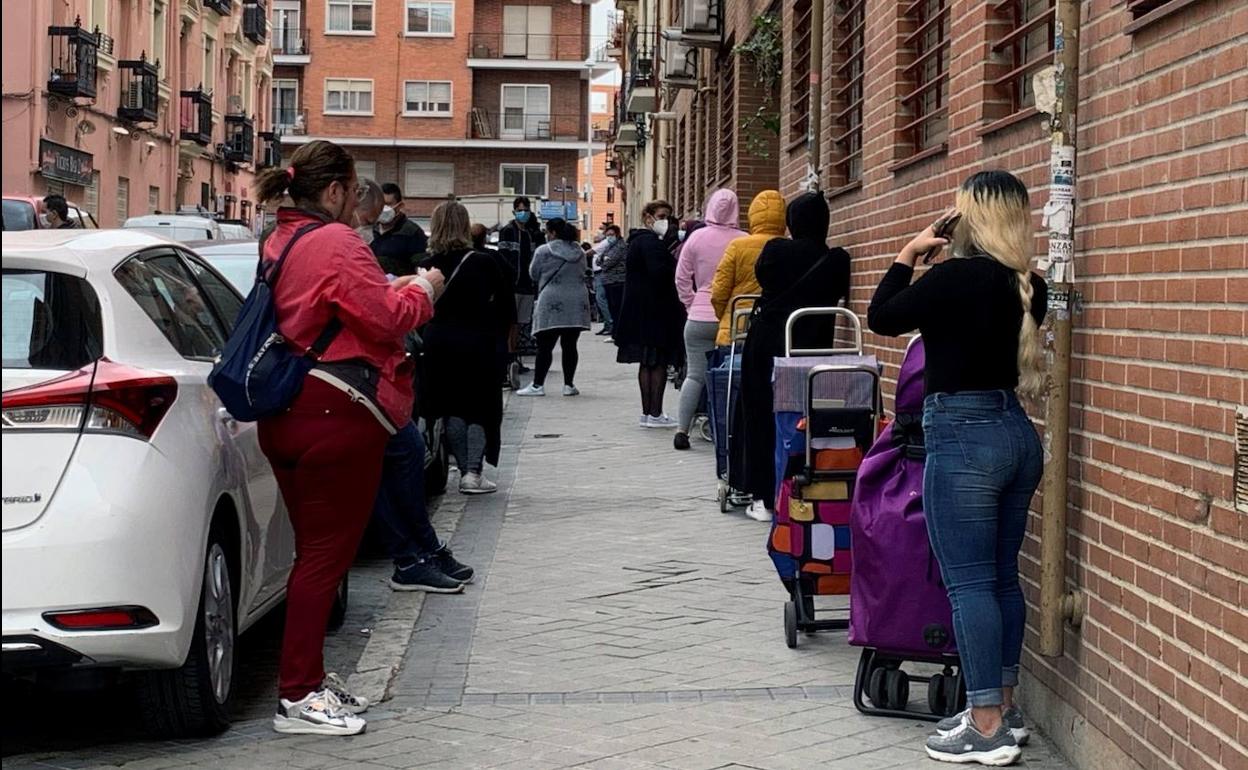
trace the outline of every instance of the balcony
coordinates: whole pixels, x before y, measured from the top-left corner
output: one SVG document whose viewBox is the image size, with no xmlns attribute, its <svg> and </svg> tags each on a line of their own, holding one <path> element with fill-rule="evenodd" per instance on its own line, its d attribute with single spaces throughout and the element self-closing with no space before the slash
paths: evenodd
<svg viewBox="0 0 1248 770">
<path fill-rule="evenodd" d="M 143 53 L 139 60 L 125 60 L 117 62 L 121 78 L 121 101 L 117 114 L 120 119 L 134 123 L 156 123 L 158 118 L 158 92 L 159 64 L 148 62 Z"/>
<path fill-rule="evenodd" d="M 267 37 L 268 20 L 266 7 L 263 0 L 244 0 L 242 29 L 244 37 L 257 44 L 263 44 Z"/>
<path fill-rule="evenodd" d="M 267 131 L 257 133 L 261 143 L 260 155 L 257 166 L 258 169 L 276 168 L 282 166 L 281 143 L 281 131 Z"/>
<path fill-rule="evenodd" d="M 225 135 L 224 156 L 227 161 L 235 163 L 253 163 L 255 155 L 255 141 L 254 120 L 242 114 L 235 113 L 225 115 Z"/>
<path fill-rule="evenodd" d="M 202 86 L 193 90 L 184 90 L 180 92 L 180 139 L 197 143 L 202 146 L 208 146 L 212 141 L 213 118 L 212 113 L 212 92 L 203 90 Z"/>
<path fill-rule="evenodd" d="M 310 64 L 310 59 L 308 43 L 309 39 L 308 29 L 296 27 L 274 27 L 273 32 L 272 48 L 275 65 L 291 65 L 298 66 Z"/>
<path fill-rule="evenodd" d="M 629 68 L 625 82 L 626 95 L 625 100 L 625 113 L 630 114 L 642 114 L 655 111 L 657 104 L 657 92 L 654 74 L 654 52 L 655 30 L 651 27 L 637 27 L 632 30 L 629 41 L 627 60 Z"/>
<path fill-rule="evenodd" d="M 576 114 L 541 114 L 510 110 L 499 113 L 481 108 L 474 108 L 469 116 L 469 139 L 567 142 L 572 143 L 585 141 L 585 116 Z"/>
<path fill-rule="evenodd" d="M 607 38 L 590 38 L 584 35 L 566 35 L 515 33 L 493 33 L 477 32 L 469 35 L 469 66 L 476 69 L 541 70 L 586 71 L 588 61 L 595 77 L 610 71 L 614 65 L 607 53 Z"/>
<path fill-rule="evenodd" d="M 223 16 L 227 16 L 231 14 L 233 0 L 203 0 L 203 6 L 214 11 L 218 14 Z"/>
<path fill-rule="evenodd" d="M 298 135 L 307 135 L 308 113 L 306 109 L 282 107 L 276 107 L 273 112 L 273 125 L 275 130 L 283 134 Z"/>
<path fill-rule="evenodd" d="M 66 27 L 51 26 L 48 30 L 51 56 L 49 78 L 46 89 L 51 93 L 72 99 L 83 98 L 94 99 L 97 93 L 97 59 L 99 48 L 99 35 L 81 28 L 81 19 L 75 19 L 75 25 Z"/>
</svg>

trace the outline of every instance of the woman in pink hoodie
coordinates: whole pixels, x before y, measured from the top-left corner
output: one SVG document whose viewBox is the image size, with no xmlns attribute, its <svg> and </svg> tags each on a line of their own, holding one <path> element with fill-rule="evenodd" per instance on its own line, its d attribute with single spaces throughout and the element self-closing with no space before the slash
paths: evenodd
<svg viewBox="0 0 1248 770">
<path fill-rule="evenodd" d="M 705 226 L 690 234 L 681 249 L 675 278 L 678 294 L 687 311 L 687 320 L 684 333 L 686 351 L 687 375 L 681 390 L 678 431 L 674 438 L 674 447 L 679 450 L 690 449 L 688 432 L 704 391 L 708 353 L 714 349 L 719 321 L 710 300 L 712 280 L 729 242 L 746 234 L 738 228 L 739 204 L 737 195 L 729 189 L 718 189 L 708 199 L 705 208 Z"/>
</svg>

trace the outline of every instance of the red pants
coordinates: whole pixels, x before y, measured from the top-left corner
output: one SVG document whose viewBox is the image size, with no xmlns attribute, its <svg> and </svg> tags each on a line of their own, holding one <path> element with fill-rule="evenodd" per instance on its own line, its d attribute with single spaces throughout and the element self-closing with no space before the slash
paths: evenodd
<svg viewBox="0 0 1248 770">
<path fill-rule="evenodd" d="M 279 671 L 280 697 L 297 701 L 320 687 L 324 677 L 323 650 L 326 627 L 337 588 L 351 565 L 368 522 L 379 487 L 388 433 L 364 406 L 351 402 L 345 393 L 311 376 L 288 412 L 259 421 L 259 443 L 274 470 L 294 531 L 297 555 L 287 585 L 286 619 Z"/>
</svg>

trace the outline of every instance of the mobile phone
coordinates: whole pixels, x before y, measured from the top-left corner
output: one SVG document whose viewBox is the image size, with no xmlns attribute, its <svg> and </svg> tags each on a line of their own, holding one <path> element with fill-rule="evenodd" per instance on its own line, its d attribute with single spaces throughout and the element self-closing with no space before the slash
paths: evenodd
<svg viewBox="0 0 1248 770">
<path fill-rule="evenodd" d="M 938 237 L 948 240 L 952 235 L 956 226 L 961 218 L 961 213 L 955 212 L 947 216 L 943 216 L 933 224 L 934 234 Z M 924 253 L 923 258 L 923 264 L 929 264 L 936 254 L 936 250 L 932 249 Z"/>
</svg>

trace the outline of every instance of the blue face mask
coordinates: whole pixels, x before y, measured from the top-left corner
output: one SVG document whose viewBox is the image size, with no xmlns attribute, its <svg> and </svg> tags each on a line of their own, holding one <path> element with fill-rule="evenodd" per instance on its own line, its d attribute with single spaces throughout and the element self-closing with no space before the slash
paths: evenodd
<svg viewBox="0 0 1248 770">
<path fill-rule="evenodd" d="M 619 238 L 615 234 L 607 237 L 608 244 L 613 245 L 618 242 Z"/>
<path fill-rule="evenodd" d="M 515 218 L 518 223 L 524 224 L 528 222 L 530 217 L 530 211 L 521 210 L 515 212 Z"/>
</svg>

